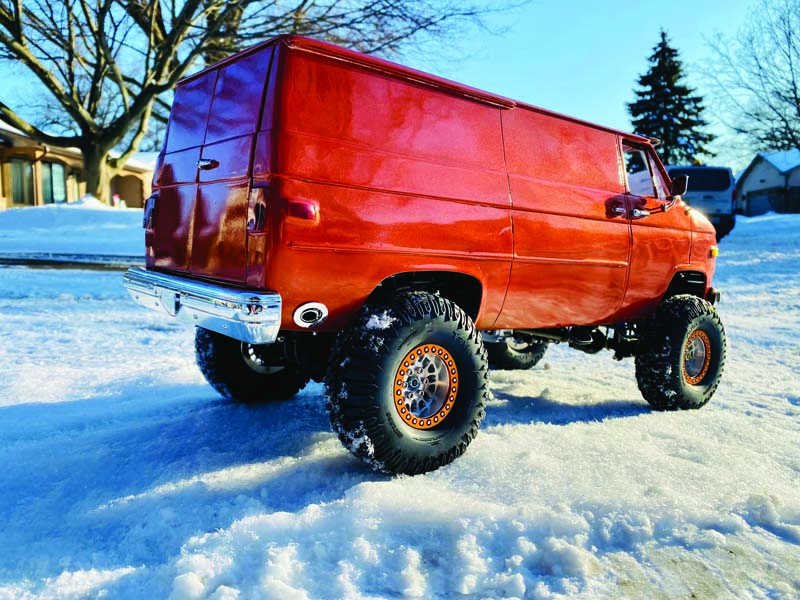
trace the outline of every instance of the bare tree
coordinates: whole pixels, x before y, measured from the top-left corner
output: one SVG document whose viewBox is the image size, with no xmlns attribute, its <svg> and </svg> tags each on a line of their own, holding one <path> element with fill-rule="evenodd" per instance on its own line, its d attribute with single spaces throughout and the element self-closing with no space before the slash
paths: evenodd
<svg viewBox="0 0 800 600">
<path fill-rule="evenodd" d="M 711 44 L 719 63 L 710 74 L 716 83 L 722 106 L 727 107 L 727 125 L 750 141 L 756 149 L 787 149 L 800 147 L 800 0 L 761 0 L 749 16 L 748 23 L 734 40 L 721 36 Z"/>
<path fill-rule="evenodd" d="M 169 102 L 162 97 L 198 64 L 210 64 L 254 42 L 282 33 L 308 34 L 369 53 L 391 54 L 415 39 L 433 39 L 471 23 L 479 25 L 487 14 L 496 10 L 470 1 L 388 0 L 245 0 L 226 2 L 218 0 L 29 0 L 0 0 L 0 61 L 20 66 L 33 77 L 47 101 L 46 115 L 18 102 L 17 110 L 6 104 L 0 87 L 0 120 L 18 129 L 39 142 L 57 147 L 77 147 L 83 154 L 87 191 L 106 200 L 109 180 L 140 146 L 155 110 L 163 117 Z M 114 159 L 109 156 L 115 147 L 122 150 Z"/>
</svg>

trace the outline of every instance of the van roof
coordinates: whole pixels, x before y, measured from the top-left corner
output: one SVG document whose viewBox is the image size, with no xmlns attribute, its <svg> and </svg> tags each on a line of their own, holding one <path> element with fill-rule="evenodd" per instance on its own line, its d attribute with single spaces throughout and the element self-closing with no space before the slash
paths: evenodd
<svg viewBox="0 0 800 600">
<path fill-rule="evenodd" d="M 726 166 L 710 165 L 703 164 L 699 165 L 683 165 L 679 164 L 675 165 L 670 164 L 665 166 L 666 169 L 716 169 L 720 169 L 730 171 L 732 171 L 732 168 Z"/>
<path fill-rule="evenodd" d="M 181 85 L 198 77 L 209 70 L 217 68 L 222 65 L 237 61 L 267 46 L 281 43 L 292 49 L 314 53 L 361 66 L 397 77 L 429 86 L 476 101 L 506 109 L 518 107 L 550 115 L 579 124 L 614 133 L 633 141 L 651 143 L 648 138 L 587 121 L 478 89 L 444 78 L 395 63 L 388 60 L 365 54 L 326 42 L 303 36 L 287 34 L 276 36 L 242 51 L 183 79 L 177 85 Z"/>
</svg>

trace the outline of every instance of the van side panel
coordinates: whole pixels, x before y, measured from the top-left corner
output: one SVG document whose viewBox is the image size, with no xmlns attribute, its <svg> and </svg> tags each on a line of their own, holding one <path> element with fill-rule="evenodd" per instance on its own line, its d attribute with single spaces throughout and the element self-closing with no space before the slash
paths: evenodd
<svg viewBox="0 0 800 600">
<path fill-rule="evenodd" d="M 362 302 L 383 279 L 400 272 L 425 270 L 456 271 L 476 277 L 488 293 L 484 296 L 478 324 L 491 324 L 499 313 L 508 277 L 512 242 L 507 181 L 504 165 L 499 108 L 454 95 L 394 76 L 309 52 L 280 49 L 286 54 L 281 68 L 270 198 L 276 190 L 284 211 L 275 217 L 279 230 L 274 237 L 267 275 L 267 287 L 279 290 L 284 298 L 284 327 L 290 324 L 292 311 L 303 301 L 324 301 L 332 312 L 327 327 L 335 330 L 348 322 Z M 285 216 L 288 202 L 317 206 L 317 221 Z"/>
<path fill-rule="evenodd" d="M 280 171 L 286 175 L 332 183 L 434 197 L 444 197 L 502 207 L 508 207 L 498 109 L 343 62 L 301 51 L 290 51 L 284 73 L 280 133 Z M 443 179 L 430 180 L 431 173 Z"/>
<path fill-rule="evenodd" d="M 608 323 L 621 303 L 625 288 L 631 249 L 630 224 L 625 211 L 624 187 L 621 179 L 616 137 L 613 133 L 525 108 L 516 108 L 502 114 L 506 154 L 513 207 L 514 237 L 514 257 L 509 288 L 501 316 L 495 324 L 495 328 L 511 328 Z"/>
</svg>

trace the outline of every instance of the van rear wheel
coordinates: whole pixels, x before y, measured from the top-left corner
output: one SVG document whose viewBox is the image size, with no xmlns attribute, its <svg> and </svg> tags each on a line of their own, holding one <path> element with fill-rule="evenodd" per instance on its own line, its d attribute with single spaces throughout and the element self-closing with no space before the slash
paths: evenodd
<svg viewBox="0 0 800 600">
<path fill-rule="evenodd" d="M 726 338 L 723 326 L 715 308 L 709 302 L 691 295 L 683 295 L 670 298 L 662 303 L 646 323 L 640 340 L 635 362 L 637 382 L 642 395 L 655 410 L 696 409 L 706 405 L 718 387 L 726 356 Z"/>
<path fill-rule="evenodd" d="M 345 447 L 377 471 L 392 473 L 417 474 L 434 470 L 453 461 L 463 453 L 477 433 L 488 397 L 488 367 L 485 349 L 472 321 L 457 305 L 441 297 L 421 292 L 401 294 L 395 302 L 373 309 L 364 308 L 349 329 L 341 333 L 332 352 L 326 379 L 326 400 L 333 428 Z"/>
<path fill-rule="evenodd" d="M 492 369 L 507 370 L 527 370 L 536 365 L 543 357 L 546 352 L 548 344 L 543 341 L 529 341 L 511 337 L 497 342 L 484 342 L 488 355 L 489 364 Z"/>
<path fill-rule="evenodd" d="M 282 360 L 280 344 L 260 345 L 252 345 L 206 329 L 198 326 L 195 337 L 195 351 L 197 363 L 207 382 L 222 396 L 233 401 L 251 404 L 268 401 L 288 399 L 297 394 L 308 383 L 309 378 L 302 373 L 297 366 Z"/>
</svg>

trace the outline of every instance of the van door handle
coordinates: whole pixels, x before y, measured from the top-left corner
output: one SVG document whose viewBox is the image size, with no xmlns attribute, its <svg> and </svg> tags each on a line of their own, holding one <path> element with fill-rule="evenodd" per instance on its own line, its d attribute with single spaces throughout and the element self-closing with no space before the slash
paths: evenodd
<svg viewBox="0 0 800 600">
<path fill-rule="evenodd" d="M 622 205 L 616 205 L 612 208 L 612 212 L 617 215 L 626 215 L 627 213 L 627 209 Z"/>
<path fill-rule="evenodd" d="M 218 167 L 220 163 L 214 159 L 202 158 L 197 161 L 197 167 L 202 170 L 210 170 L 214 169 Z"/>
<path fill-rule="evenodd" d="M 650 216 L 650 211 L 645 209 L 634 208 L 632 211 L 632 216 L 635 218 L 642 218 Z"/>
</svg>

